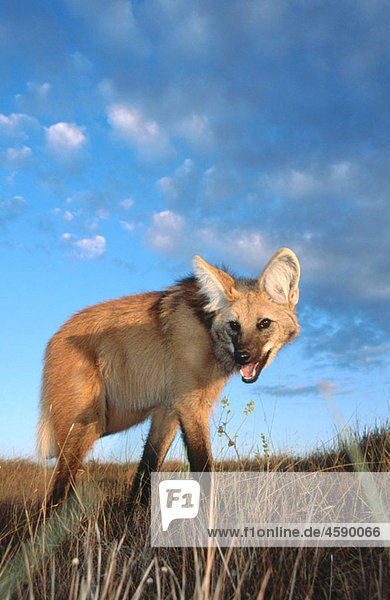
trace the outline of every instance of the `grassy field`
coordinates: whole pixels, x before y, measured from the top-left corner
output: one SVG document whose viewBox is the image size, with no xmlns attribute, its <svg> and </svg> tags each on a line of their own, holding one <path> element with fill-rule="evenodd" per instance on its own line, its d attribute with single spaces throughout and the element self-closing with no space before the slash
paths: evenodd
<svg viewBox="0 0 390 600">
<path fill-rule="evenodd" d="M 381 548 L 292 548 L 156 549 L 149 547 L 149 512 L 137 507 L 131 517 L 126 510 L 126 500 L 135 465 L 89 462 L 79 475 L 78 492 L 69 505 L 58 510 L 55 518 L 45 521 L 38 509 L 45 491 L 45 473 L 41 466 L 24 460 L 0 460 L 0 600 L 14 599 L 61 600 L 142 598 L 146 599 L 272 599 L 276 600 L 305 599 L 322 600 L 349 599 L 390 599 L 390 563 L 388 550 Z M 373 471 L 390 471 L 390 436 L 385 426 L 358 435 L 346 442 L 338 441 L 334 448 L 319 451 L 303 457 L 269 454 L 266 444 L 255 460 L 238 460 L 219 463 L 215 467 L 220 471 L 243 470 L 317 471 L 369 469 Z M 183 470 L 183 464 L 169 461 L 163 468 L 168 471 Z"/>
</svg>

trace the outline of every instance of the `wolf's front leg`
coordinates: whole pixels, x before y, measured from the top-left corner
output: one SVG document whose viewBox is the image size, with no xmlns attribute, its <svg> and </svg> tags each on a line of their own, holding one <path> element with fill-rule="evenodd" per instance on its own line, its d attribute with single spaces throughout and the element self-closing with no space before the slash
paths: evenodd
<svg viewBox="0 0 390 600">
<path fill-rule="evenodd" d="M 137 502 L 144 506 L 148 505 L 150 497 L 150 486 L 151 472 L 159 470 L 179 427 L 179 422 L 176 413 L 164 406 L 158 406 L 153 411 L 150 429 L 141 460 L 136 473 L 134 479 L 129 499 L 129 508 L 132 509 Z"/>
<path fill-rule="evenodd" d="M 180 410 L 179 415 L 180 425 L 182 430 L 184 442 L 187 450 L 190 467 L 192 472 L 206 472 L 212 470 L 213 464 L 210 441 L 209 422 L 209 417 L 210 407 L 205 401 L 196 405 L 191 404 L 191 408 L 184 408 Z"/>
</svg>

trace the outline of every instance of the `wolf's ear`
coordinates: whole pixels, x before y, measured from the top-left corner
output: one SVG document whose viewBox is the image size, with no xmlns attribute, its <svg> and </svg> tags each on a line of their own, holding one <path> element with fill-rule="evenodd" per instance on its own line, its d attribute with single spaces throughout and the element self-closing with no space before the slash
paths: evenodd
<svg viewBox="0 0 390 600">
<path fill-rule="evenodd" d="M 275 254 L 263 270 L 258 281 L 258 288 L 267 293 L 274 302 L 282 304 L 289 304 L 291 308 L 294 308 L 298 301 L 299 297 L 299 289 L 298 287 L 300 275 L 300 267 L 299 262 L 295 254 L 289 248 L 282 248 Z"/>
<path fill-rule="evenodd" d="M 211 312 L 220 310 L 230 301 L 234 300 L 238 295 L 235 285 L 234 279 L 226 272 L 211 265 L 198 256 L 194 256 L 193 263 L 195 276 L 201 287 L 200 292 L 206 296 L 209 303 L 205 306 L 205 310 Z"/>
</svg>

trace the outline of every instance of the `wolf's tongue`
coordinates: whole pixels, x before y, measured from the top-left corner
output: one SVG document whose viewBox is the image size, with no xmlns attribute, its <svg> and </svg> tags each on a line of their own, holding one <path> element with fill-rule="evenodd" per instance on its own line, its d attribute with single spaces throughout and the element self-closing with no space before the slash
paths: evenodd
<svg viewBox="0 0 390 600">
<path fill-rule="evenodd" d="M 256 372 L 256 364 L 247 364 L 249 365 L 242 366 L 240 370 L 241 375 L 246 379 L 251 379 L 255 376 Z"/>
</svg>

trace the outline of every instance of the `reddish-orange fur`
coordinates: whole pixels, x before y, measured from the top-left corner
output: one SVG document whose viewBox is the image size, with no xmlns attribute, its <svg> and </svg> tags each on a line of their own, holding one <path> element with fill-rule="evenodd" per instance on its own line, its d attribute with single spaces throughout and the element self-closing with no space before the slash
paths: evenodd
<svg viewBox="0 0 390 600">
<path fill-rule="evenodd" d="M 226 273 L 197 258 L 197 279 L 184 281 L 163 292 L 147 293 L 109 301 L 83 310 L 69 319 L 52 338 L 47 347 L 43 374 L 39 436 L 42 454 L 58 456 L 58 461 L 50 501 L 54 505 L 65 496 L 71 482 L 85 455 L 99 437 L 129 428 L 151 416 L 151 428 L 135 481 L 134 496 L 142 481 L 147 482 L 151 471 L 159 468 L 179 427 L 183 433 L 192 471 L 210 470 L 212 463 L 209 435 L 209 412 L 235 368 L 229 347 L 240 342 L 235 337 L 234 344 L 228 337 L 225 346 L 218 336 L 226 335 L 230 318 L 241 319 L 242 341 L 260 360 L 263 347 L 273 346 L 269 352 L 270 360 L 284 344 L 297 334 L 298 328 L 293 309 L 295 302 L 287 300 L 282 304 L 274 301 L 264 282 L 264 273 L 257 289 L 236 281 Z M 271 318 L 276 327 L 272 338 L 262 339 L 254 320 L 263 317 Z M 277 272 L 270 262 L 267 273 Z M 143 498 L 147 497 L 146 485 Z"/>
</svg>

